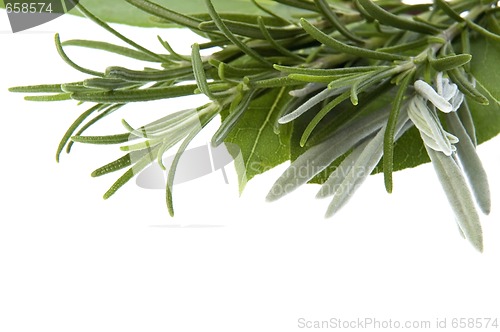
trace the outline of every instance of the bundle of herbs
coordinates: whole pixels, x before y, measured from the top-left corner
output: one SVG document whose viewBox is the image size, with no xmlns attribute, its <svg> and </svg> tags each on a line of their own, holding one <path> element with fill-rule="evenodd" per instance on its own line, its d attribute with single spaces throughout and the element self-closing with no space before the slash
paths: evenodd
<svg viewBox="0 0 500 332">
<path fill-rule="evenodd" d="M 287 161 L 292 162 L 271 188 L 266 199 L 273 202 L 308 182 L 322 184 L 316 197 L 329 199 L 326 215 L 331 217 L 344 205 L 370 174 L 383 172 L 387 193 L 393 190 L 392 172 L 431 161 L 454 212 L 461 233 L 478 251 L 484 248 L 479 212 L 489 214 L 490 198 L 487 176 L 476 153 L 476 145 L 494 137 L 500 131 L 499 80 L 500 39 L 499 6 L 497 0 L 436 0 L 429 4 L 407 4 L 399 0 L 287 0 L 238 2 L 237 10 L 222 10 L 232 1 L 193 1 L 191 13 L 174 11 L 168 1 L 126 0 L 117 7 L 146 12 L 152 25 L 185 27 L 206 38 L 206 42 L 192 45 L 192 54 L 178 54 L 163 38 L 158 38 L 166 52 L 156 53 L 127 38 L 105 22 L 111 20 L 94 13 L 93 6 L 75 5 L 81 13 L 129 45 L 128 47 L 92 40 L 55 40 L 58 52 L 69 65 L 90 77 L 78 82 L 11 88 L 13 92 L 38 93 L 25 98 L 34 101 L 72 100 L 90 105 L 67 130 L 57 150 L 57 160 L 65 147 L 68 152 L 74 143 L 93 144 L 119 144 L 124 156 L 94 171 L 92 177 L 125 170 L 103 197 L 108 198 L 151 163 L 157 163 L 164 169 L 163 156 L 170 148 L 177 147 L 177 152 L 168 173 L 166 201 L 169 212 L 173 215 L 172 190 L 177 166 L 183 153 L 196 135 L 210 122 L 219 117 L 222 123 L 211 139 L 214 146 L 225 144 L 239 147 L 232 153 L 241 155 L 235 162 L 241 189 L 253 177 Z M 203 93 L 210 101 L 194 109 L 169 111 L 160 119 L 136 128 L 124 121 L 125 132 L 94 136 L 84 135 L 89 127 L 127 104 L 180 97 Z M 64 48 L 69 46 L 99 49 L 147 63 L 142 71 L 112 65 L 104 71 L 83 68 L 66 55 Z"/>
</svg>

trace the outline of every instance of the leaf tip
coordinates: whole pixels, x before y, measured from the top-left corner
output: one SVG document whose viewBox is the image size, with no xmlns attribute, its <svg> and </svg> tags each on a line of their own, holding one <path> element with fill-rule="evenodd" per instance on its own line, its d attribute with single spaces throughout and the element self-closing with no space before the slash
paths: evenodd
<svg viewBox="0 0 500 332">
<path fill-rule="evenodd" d="M 106 200 L 108 199 L 112 196 L 114 192 L 111 192 L 111 190 L 109 190 L 103 195 L 103 199 Z"/>
<path fill-rule="evenodd" d="M 482 236 L 480 236 L 476 239 L 469 239 L 469 240 L 475 249 L 482 253 L 484 252 L 484 248 L 483 243 Z"/>
<path fill-rule="evenodd" d="M 386 191 L 388 194 L 392 194 L 393 191 L 392 184 L 391 185 L 387 184 L 385 185 Z"/>
<path fill-rule="evenodd" d="M 277 200 L 283 196 L 284 195 L 280 193 L 276 193 L 276 188 L 277 187 L 273 186 L 265 198 L 265 201 L 269 203 L 273 202 Z"/>
</svg>

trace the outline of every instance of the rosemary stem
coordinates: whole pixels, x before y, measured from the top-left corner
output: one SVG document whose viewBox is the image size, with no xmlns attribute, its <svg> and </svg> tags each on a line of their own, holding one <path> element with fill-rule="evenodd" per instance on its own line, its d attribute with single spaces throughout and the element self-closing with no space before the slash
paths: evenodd
<svg viewBox="0 0 500 332">
<path fill-rule="evenodd" d="M 466 24 L 465 22 L 456 22 L 447 29 L 442 32 L 438 37 L 444 39 L 447 43 L 452 41 L 457 35 L 461 33 Z M 488 6 L 483 5 L 474 7 L 467 15 L 466 18 L 468 20 L 474 20 L 483 13 L 490 7 Z M 435 43 L 430 46 L 430 50 L 434 56 L 444 44 Z M 417 56 L 417 58 L 421 56 L 426 58 L 427 54 L 427 49 Z"/>
</svg>

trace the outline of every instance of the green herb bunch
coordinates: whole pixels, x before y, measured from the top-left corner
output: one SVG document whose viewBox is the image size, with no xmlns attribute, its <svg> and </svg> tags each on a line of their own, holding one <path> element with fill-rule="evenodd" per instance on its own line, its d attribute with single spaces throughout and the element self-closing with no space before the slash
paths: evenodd
<svg viewBox="0 0 500 332">
<path fill-rule="evenodd" d="M 25 99 L 37 101 L 75 100 L 90 105 L 67 130 L 57 150 L 57 160 L 65 148 L 69 151 L 74 142 L 89 144 L 119 144 L 126 155 L 94 171 L 91 176 L 99 176 L 124 169 L 125 171 L 104 195 L 107 199 L 135 175 L 155 161 L 164 168 L 162 160 L 164 153 L 180 143 L 169 173 L 166 188 L 166 200 L 169 211 L 173 216 L 172 191 L 176 168 L 183 153 L 194 137 L 219 114 L 222 123 L 211 139 L 214 146 L 230 143 L 239 147 L 236 163 L 241 190 L 252 177 L 288 160 L 292 162 L 272 187 L 267 199 L 273 202 L 309 181 L 322 184 L 317 197 L 330 199 L 326 215 L 331 217 L 341 208 L 370 174 L 383 171 L 387 192 L 393 192 L 392 172 L 431 160 L 454 212 L 461 232 L 480 251 L 483 247 L 479 210 L 486 214 L 491 210 L 487 177 L 476 153 L 476 145 L 496 135 L 500 130 L 499 90 L 494 75 L 483 67 L 493 68 L 500 55 L 499 7 L 496 0 L 436 0 L 431 4 L 409 5 L 399 0 L 331 0 L 299 0 L 251 1 L 258 14 L 220 13 L 210 0 L 204 0 L 206 10 L 198 14 L 179 13 L 149 0 L 125 0 L 130 4 L 149 14 L 156 23 L 185 27 L 206 38 L 207 42 L 193 45 L 191 54 L 177 54 L 165 39 L 158 38 L 166 52 L 158 54 L 125 37 L 81 5 L 76 6 L 83 14 L 129 45 L 125 47 L 99 41 L 81 40 L 55 41 L 59 55 L 72 67 L 91 77 L 79 82 L 11 88 L 13 92 L 42 93 Z M 124 121 L 124 133 L 89 137 L 84 133 L 89 127 L 127 104 L 187 96 L 203 93 L 210 101 L 194 109 L 169 112 L 163 118 L 136 128 Z M 149 63 L 142 71 L 110 66 L 103 72 L 81 67 L 69 58 L 63 49 L 68 46 L 79 46 L 107 51 Z M 202 56 L 208 49 L 212 55 Z"/>
</svg>

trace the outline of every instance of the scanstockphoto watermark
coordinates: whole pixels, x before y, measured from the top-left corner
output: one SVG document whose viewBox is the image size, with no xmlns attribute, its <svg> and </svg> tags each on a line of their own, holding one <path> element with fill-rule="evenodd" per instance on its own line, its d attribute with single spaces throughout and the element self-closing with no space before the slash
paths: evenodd
<svg viewBox="0 0 500 332">
<path fill-rule="evenodd" d="M 352 319 L 341 319 L 336 317 L 332 317 L 326 320 L 313 320 L 305 318 L 298 318 L 297 323 L 297 327 L 301 329 L 337 329 L 341 330 L 358 329 L 374 329 L 378 330 L 389 329 L 430 329 L 434 330 L 439 329 L 446 329 L 450 328 L 455 329 L 487 329 L 496 330 L 500 329 L 499 319 L 496 317 L 486 317 L 454 317 L 436 318 L 428 320 L 399 320 L 391 318 L 381 319 L 373 317 L 360 317 Z"/>
<path fill-rule="evenodd" d="M 78 4 L 79 0 L 34 0 L 30 1 L 26 0 L 4 0 L 0 2 L 1 7 L 5 8 L 11 27 L 12 32 L 14 33 L 30 29 L 53 20 L 65 14 Z"/>
<path fill-rule="evenodd" d="M 299 318 L 297 322 L 297 327 L 304 329 L 395 329 L 406 328 L 425 329 L 429 329 L 436 325 L 429 320 L 412 320 L 402 321 L 391 319 L 379 319 L 372 317 L 367 317 L 351 319 L 342 319 L 333 317 L 326 320 L 309 320 L 305 318 Z"/>
</svg>

